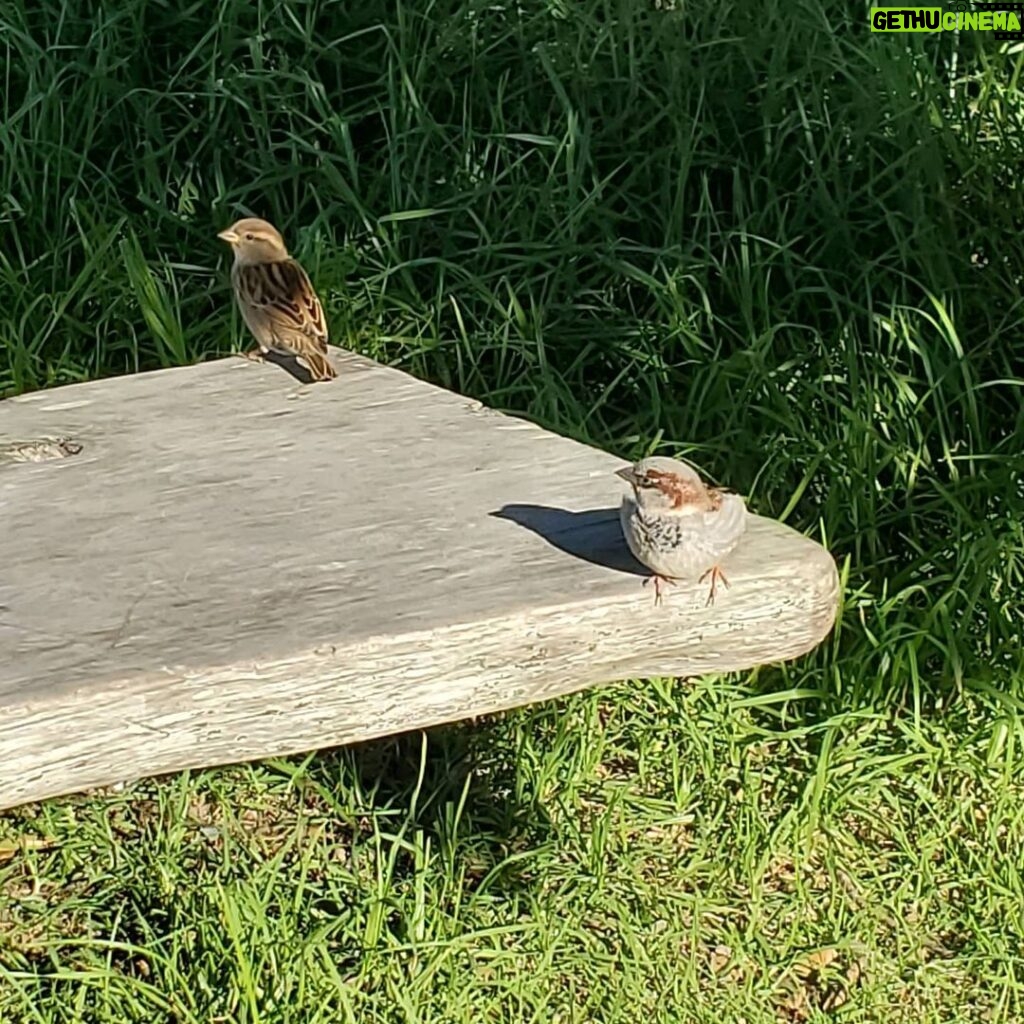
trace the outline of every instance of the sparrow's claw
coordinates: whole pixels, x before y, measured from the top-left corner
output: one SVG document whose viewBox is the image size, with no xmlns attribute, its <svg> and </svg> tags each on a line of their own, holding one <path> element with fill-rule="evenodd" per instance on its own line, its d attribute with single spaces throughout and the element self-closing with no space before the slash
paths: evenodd
<svg viewBox="0 0 1024 1024">
<path fill-rule="evenodd" d="M 724 573 L 719 566 L 715 565 L 704 573 L 700 578 L 698 582 L 703 582 L 710 577 L 710 589 L 707 601 L 705 606 L 707 607 L 714 604 L 717 582 L 719 579 L 728 589 L 730 585 Z"/>
<path fill-rule="evenodd" d="M 675 585 L 675 580 L 655 574 L 644 579 L 643 583 L 644 587 L 653 581 L 655 593 L 655 606 L 661 605 L 663 590 L 666 585 Z"/>
<path fill-rule="evenodd" d="M 239 353 L 242 357 L 253 361 L 257 361 L 261 362 L 265 361 L 265 356 L 263 350 L 258 347 Z"/>
</svg>

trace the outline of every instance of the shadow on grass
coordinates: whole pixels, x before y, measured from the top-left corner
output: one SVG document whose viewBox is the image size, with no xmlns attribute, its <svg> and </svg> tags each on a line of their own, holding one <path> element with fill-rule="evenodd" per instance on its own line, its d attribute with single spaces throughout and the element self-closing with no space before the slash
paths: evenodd
<svg viewBox="0 0 1024 1024">
<path fill-rule="evenodd" d="M 541 505 L 516 503 L 503 506 L 500 510 L 490 513 L 494 517 L 511 521 L 533 532 L 561 551 L 597 565 L 640 576 L 649 576 L 650 572 L 632 556 L 624 541 L 617 507 L 594 509 L 577 512 Z"/>
<path fill-rule="evenodd" d="M 508 755 L 507 737 L 503 737 L 501 715 L 474 718 L 319 752 L 303 769 L 308 785 L 343 804 L 355 799 L 362 811 L 348 825 L 368 838 L 367 829 L 387 834 L 389 844 L 397 843 L 391 874 L 396 881 L 412 879 L 418 868 L 409 843 L 427 837 L 431 846 L 456 857 L 471 889 L 514 890 L 526 885 L 515 852 L 542 847 L 554 827 L 538 794 L 517 784 L 517 766 Z"/>
</svg>

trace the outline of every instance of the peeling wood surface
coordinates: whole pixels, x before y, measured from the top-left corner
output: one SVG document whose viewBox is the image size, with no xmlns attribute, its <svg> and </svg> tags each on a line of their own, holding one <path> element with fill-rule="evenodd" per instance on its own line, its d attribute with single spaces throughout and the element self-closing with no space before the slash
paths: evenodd
<svg viewBox="0 0 1024 1024">
<path fill-rule="evenodd" d="M 705 609 L 705 586 L 672 586 L 660 608 L 624 545 L 618 523 L 621 460 L 351 354 L 334 352 L 341 376 L 332 383 L 301 387 L 279 367 L 234 359 L 39 392 L 0 402 L 0 465 L 0 807 L 150 774 L 313 749 L 501 710 L 619 678 L 722 672 L 795 657 L 819 643 L 833 624 L 838 598 L 836 564 L 823 548 L 777 522 L 755 517 L 742 544 L 724 564 L 732 587 Z"/>
</svg>

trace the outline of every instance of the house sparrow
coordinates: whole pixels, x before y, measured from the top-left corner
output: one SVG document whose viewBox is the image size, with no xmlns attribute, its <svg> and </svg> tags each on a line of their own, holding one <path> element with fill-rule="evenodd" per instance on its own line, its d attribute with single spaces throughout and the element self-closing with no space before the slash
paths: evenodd
<svg viewBox="0 0 1024 1024">
<path fill-rule="evenodd" d="M 624 497 L 620 512 L 621 523 L 627 544 L 635 557 L 653 572 L 656 604 L 661 602 L 662 584 L 683 577 L 699 577 L 698 582 L 711 581 L 707 605 L 714 603 L 717 581 L 729 585 L 718 563 L 737 546 L 745 528 L 747 512 L 744 500 L 738 495 L 705 485 L 696 471 L 682 462 L 667 457 L 650 457 L 616 473 L 631 485 L 632 493 Z"/>
<path fill-rule="evenodd" d="M 259 346 L 246 355 L 257 358 L 270 351 L 298 358 L 308 369 L 313 380 L 328 380 L 336 376 L 336 371 L 327 358 L 328 333 L 321 303 L 307 275 L 299 263 L 290 257 L 280 233 L 267 221 L 245 217 L 217 235 L 235 251 L 231 279 L 237 303 L 245 322 Z"/>
</svg>

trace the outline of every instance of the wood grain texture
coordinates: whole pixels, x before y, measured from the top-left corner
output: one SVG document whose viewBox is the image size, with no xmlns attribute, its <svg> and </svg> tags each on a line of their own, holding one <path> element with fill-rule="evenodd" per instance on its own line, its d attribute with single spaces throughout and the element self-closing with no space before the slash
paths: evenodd
<svg viewBox="0 0 1024 1024">
<path fill-rule="evenodd" d="M 839 595 L 835 562 L 824 549 L 779 523 L 757 517 L 725 567 L 731 584 L 713 608 L 704 608 L 704 586 L 679 585 L 658 608 L 624 544 L 616 515 L 623 485 L 613 474 L 621 460 L 356 356 L 335 351 L 338 380 L 301 388 L 279 367 L 234 359 L 39 392 L 0 403 L 0 443 L 19 446 L 44 438 L 41 460 L 0 459 L 0 807 L 172 770 L 308 750 L 504 709 L 620 678 L 729 671 L 795 657 L 819 643 L 833 624 Z"/>
</svg>

